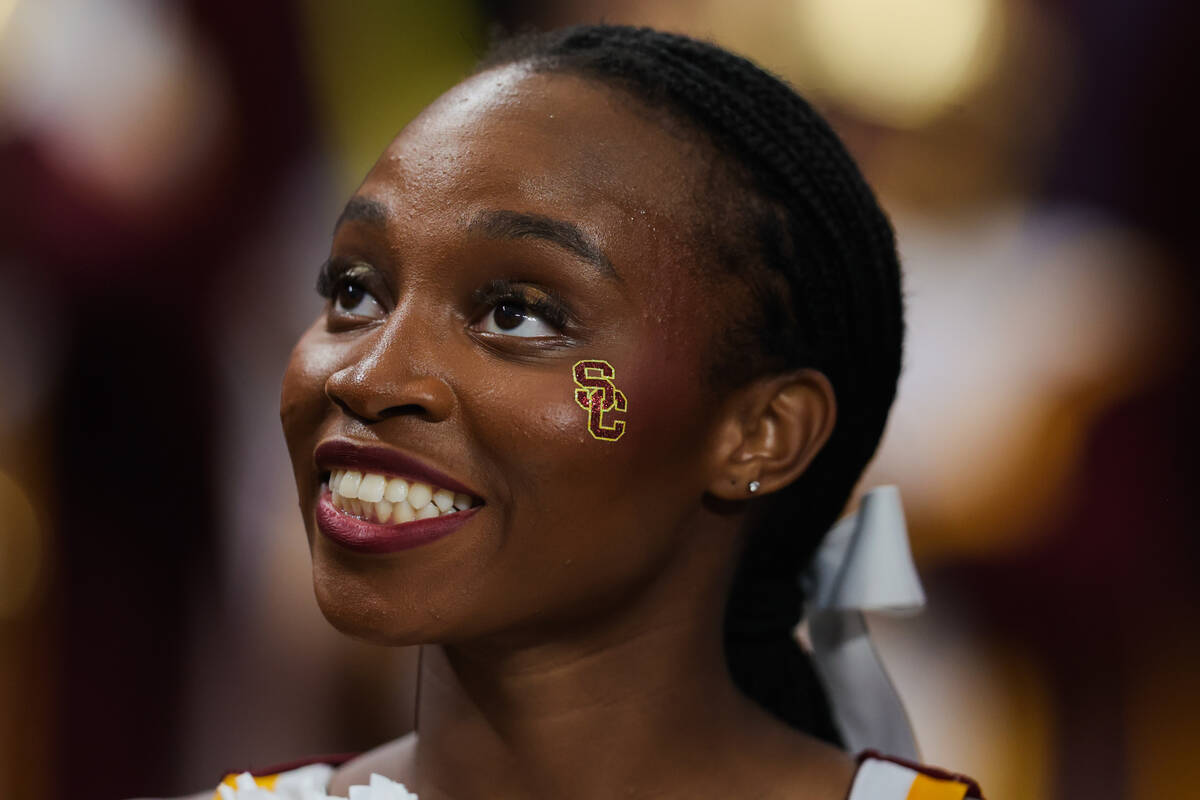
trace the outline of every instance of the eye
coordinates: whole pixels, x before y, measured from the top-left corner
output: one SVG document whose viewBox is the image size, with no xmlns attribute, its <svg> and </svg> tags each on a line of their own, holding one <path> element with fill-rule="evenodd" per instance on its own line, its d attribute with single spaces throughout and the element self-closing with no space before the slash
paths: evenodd
<svg viewBox="0 0 1200 800">
<path fill-rule="evenodd" d="M 333 314 L 343 316 L 360 317 L 366 319 L 381 319 L 386 313 L 382 305 L 371 292 L 353 278 L 345 275 L 336 285 L 331 297 Z"/>
<path fill-rule="evenodd" d="M 563 336 L 575 319 L 565 302 L 556 292 L 533 284 L 505 279 L 495 279 L 478 289 L 472 294 L 478 310 L 471 327 L 478 332 L 515 338 L 551 340 Z"/>
<path fill-rule="evenodd" d="M 360 323 L 382 319 L 387 313 L 387 300 L 391 296 L 385 283 L 378 272 L 366 263 L 331 258 L 321 266 L 316 286 L 317 292 L 329 302 L 327 317 L 331 325 Z"/>
<path fill-rule="evenodd" d="M 518 300 L 506 300 L 496 304 L 484 315 L 479 324 L 479 329 L 485 332 L 525 338 L 547 337 L 559 335 L 559 331 L 540 315 Z"/>
</svg>

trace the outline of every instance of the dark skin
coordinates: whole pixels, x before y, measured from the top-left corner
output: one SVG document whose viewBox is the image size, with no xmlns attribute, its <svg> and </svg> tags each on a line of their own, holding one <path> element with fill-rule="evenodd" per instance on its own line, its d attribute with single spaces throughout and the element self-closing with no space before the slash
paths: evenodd
<svg viewBox="0 0 1200 800">
<path fill-rule="evenodd" d="M 750 480 L 766 495 L 798 478 L 830 434 L 836 413 L 833 392 L 824 376 L 809 370 L 766 376 L 721 397 L 710 386 L 713 337 L 742 292 L 731 277 L 701 277 L 707 254 L 693 232 L 708 146 L 682 138 L 618 90 L 579 77 L 533 73 L 518 64 L 477 75 L 443 96 L 397 136 L 359 188 L 333 236 L 332 260 L 351 266 L 351 277 L 335 282 L 335 298 L 296 346 L 283 385 L 282 414 L 312 554 L 316 595 L 329 621 L 351 635 L 393 645 L 423 644 L 417 733 L 360 757 L 338 771 L 330 788 L 337 795 L 375 771 L 403 782 L 425 800 L 444 798 L 780 797 L 842 800 L 854 769 L 847 756 L 775 721 L 733 687 L 722 654 L 722 612 L 747 522 Z M 313 512 L 324 480 L 313 449 L 331 436 L 400 450 L 471 486 L 486 504 L 458 531 L 414 549 L 382 555 L 347 551 L 316 529 Z M 593 439 L 573 395 L 572 364 L 584 358 L 606 359 L 629 400 L 625 435 L 616 443 Z"/>
</svg>

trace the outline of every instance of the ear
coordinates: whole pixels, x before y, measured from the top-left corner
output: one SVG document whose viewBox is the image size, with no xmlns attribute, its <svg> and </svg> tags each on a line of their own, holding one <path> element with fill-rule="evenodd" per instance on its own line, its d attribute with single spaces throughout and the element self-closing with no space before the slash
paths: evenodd
<svg viewBox="0 0 1200 800">
<path fill-rule="evenodd" d="M 789 484 L 802 474 L 829 438 L 836 420 L 836 401 L 832 385 L 823 373 L 810 369 L 763 377 L 740 389 L 731 397 L 719 426 L 716 441 L 713 479 L 708 487 L 711 494 L 723 500 L 742 500 L 771 493 Z M 758 491 L 750 492 L 751 481 L 758 481 Z"/>
</svg>

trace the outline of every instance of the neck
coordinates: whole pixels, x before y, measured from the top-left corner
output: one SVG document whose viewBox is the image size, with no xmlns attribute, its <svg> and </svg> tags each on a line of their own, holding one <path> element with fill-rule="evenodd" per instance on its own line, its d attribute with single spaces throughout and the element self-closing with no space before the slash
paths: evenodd
<svg viewBox="0 0 1200 800">
<path fill-rule="evenodd" d="M 426 646 L 422 652 L 414 781 L 425 796 L 514 798 L 529 797 L 667 796 L 680 788 L 681 776 L 704 772 L 696 754 L 717 752 L 753 711 L 728 678 L 722 647 L 722 607 L 700 609 L 650 603 L 665 611 L 648 618 L 644 606 L 566 639 L 557 634 L 541 644 L 446 646 Z M 723 604 L 724 594 L 709 593 Z"/>
</svg>

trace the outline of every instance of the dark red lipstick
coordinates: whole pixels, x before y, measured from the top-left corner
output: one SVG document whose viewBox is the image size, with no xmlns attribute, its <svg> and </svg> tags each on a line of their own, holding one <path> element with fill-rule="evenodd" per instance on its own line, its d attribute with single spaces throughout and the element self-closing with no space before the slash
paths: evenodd
<svg viewBox="0 0 1200 800">
<path fill-rule="evenodd" d="M 377 473 L 423 483 L 470 496 L 474 503 L 473 507 L 434 517 L 395 523 L 382 523 L 366 520 L 334 505 L 330 490 L 326 486 L 318 499 L 315 511 L 316 525 L 323 535 L 341 546 L 361 553 L 384 554 L 417 547 L 444 537 L 457 530 L 479 511 L 483 505 L 478 493 L 451 477 L 401 452 L 384 447 L 357 444 L 348 440 L 337 439 L 324 442 L 313 452 L 316 465 L 324 473 L 342 469 Z"/>
<path fill-rule="evenodd" d="M 325 491 L 319 499 L 315 513 L 317 526 L 325 536 L 345 548 L 363 553 L 384 554 L 417 547 L 447 536 L 459 528 L 483 507 L 478 506 L 442 516 L 401 523 L 382 524 L 363 520 L 336 508 L 331 501 L 329 492 Z"/>
</svg>

